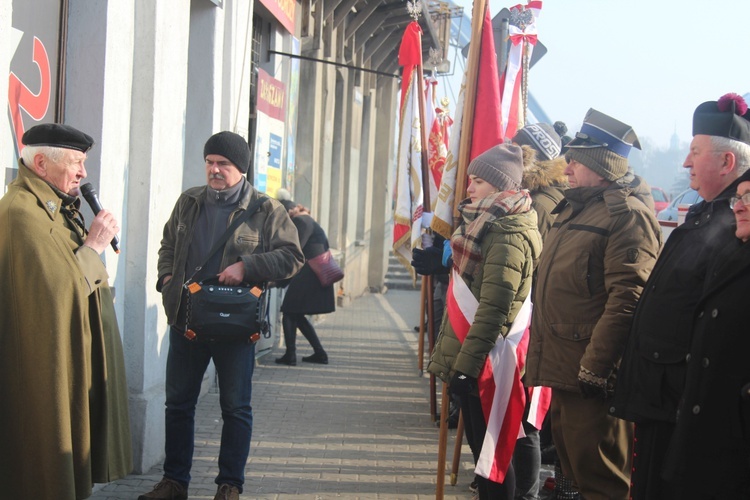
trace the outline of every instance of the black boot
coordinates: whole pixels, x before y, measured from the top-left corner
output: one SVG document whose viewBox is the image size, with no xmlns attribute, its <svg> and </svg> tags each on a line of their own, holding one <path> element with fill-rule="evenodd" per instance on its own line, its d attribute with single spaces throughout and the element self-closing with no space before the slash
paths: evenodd
<svg viewBox="0 0 750 500">
<path fill-rule="evenodd" d="M 296 361 L 296 356 L 289 353 L 285 353 L 282 357 L 278 358 L 274 361 L 278 364 L 282 364 L 292 366 L 296 366 L 297 362 Z"/>
<path fill-rule="evenodd" d="M 313 354 L 302 358 L 302 361 L 305 362 L 321 364 L 328 364 L 328 355 L 324 352 L 317 352 Z"/>
</svg>

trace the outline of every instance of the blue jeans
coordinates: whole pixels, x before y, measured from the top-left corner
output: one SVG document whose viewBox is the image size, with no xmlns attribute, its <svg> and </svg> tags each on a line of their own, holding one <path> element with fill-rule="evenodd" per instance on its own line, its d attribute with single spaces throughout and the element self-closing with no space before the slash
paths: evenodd
<svg viewBox="0 0 750 500">
<path fill-rule="evenodd" d="M 166 432 L 164 476 L 188 487 L 194 447 L 194 424 L 195 410 L 201 387 L 202 380 L 210 360 L 214 361 L 218 377 L 223 424 L 219 457 L 219 474 L 215 481 L 218 484 L 229 484 L 235 486 L 242 492 L 244 481 L 244 471 L 249 451 L 252 431 L 251 382 L 255 359 L 255 344 L 240 342 L 197 342 L 186 339 L 181 331 L 173 327 L 170 330 L 170 343 L 166 372 L 166 409 L 165 414 Z"/>
</svg>

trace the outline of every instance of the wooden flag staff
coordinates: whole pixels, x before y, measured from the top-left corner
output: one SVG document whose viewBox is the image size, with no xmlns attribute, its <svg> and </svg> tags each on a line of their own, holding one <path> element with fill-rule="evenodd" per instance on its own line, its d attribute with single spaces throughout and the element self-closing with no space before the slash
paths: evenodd
<svg viewBox="0 0 750 500">
<path fill-rule="evenodd" d="M 422 191 L 423 211 L 431 212 L 431 204 L 429 184 L 430 180 L 425 113 L 426 108 L 423 65 L 420 47 L 420 62 L 417 67 L 417 82 L 418 90 L 421 151 Z M 434 317 L 432 276 L 423 276 L 421 286 L 421 308 L 419 330 L 419 374 L 423 374 L 423 358 L 425 329 L 424 318 L 425 304 L 427 313 L 427 331 L 429 348 L 431 353 L 433 346 Z M 436 419 L 437 410 L 436 387 L 436 379 L 434 374 L 430 374 L 429 380 L 430 390 L 430 412 L 432 421 Z M 413 2 L 407 2 L 407 10 L 412 18 L 416 23 L 423 10 L 423 6 L 420 0 Z"/>
<path fill-rule="evenodd" d="M 487 6 L 486 0 L 474 0 L 472 12 L 471 34 L 467 66 L 465 96 L 460 134 L 458 166 L 453 210 L 454 228 L 458 225 L 460 216 L 458 208 L 466 190 L 466 174 L 471 152 L 471 140 L 477 91 L 477 86 L 483 23 Z M 438 470 L 436 490 L 436 500 L 442 500 L 444 496 L 445 474 L 447 447 L 449 390 L 447 382 L 443 384 L 438 451 Z M 456 445 L 460 450 L 460 443 Z M 457 433 L 457 437 L 463 433 Z"/>
</svg>

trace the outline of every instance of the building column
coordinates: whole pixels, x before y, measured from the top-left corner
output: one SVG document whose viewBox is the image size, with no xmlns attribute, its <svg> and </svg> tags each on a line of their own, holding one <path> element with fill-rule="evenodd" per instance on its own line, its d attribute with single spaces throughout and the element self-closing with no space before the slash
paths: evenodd
<svg viewBox="0 0 750 500">
<path fill-rule="evenodd" d="M 130 111 L 130 162 L 125 181 L 127 185 L 126 211 L 127 225 L 123 231 L 124 241 L 129 242 L 128 257 L 125 267 L 124 334 L 131 393 L 130 408 L 134 445 L 134 468 L 137 473 L 144 473 L 164 457 L 164 392 L 166 359 L 169 345 L 167 320 L 161 305 L 161 296 L 156 290 L 158 252 L 162 235 L 162 228 L 182 190 L 184 158 L 188 55 L 184 42 L 189 39 L 190 5 L 180 0 L 135 0 L 132 99 Z"/>
<path fill-rule="evenodd" d="M 396 159 L 395 143 L 396 123 L 393 119 L 393 110 L 397 109 L 398 97 L 398 91 L 397 80 L 385 77 L 379 77 L 377 89 L 377 111 L 375 137 L 375 156 L 378 160 L 378 168 L 374 168 L 372 185 L 375 191 L 373 197 L 370 248 L 370 263 L 368 275 L 369 285 L 372 290 L 380 291 L 384 287 L 388 258 L 392 248 L 393 214 L 393 193 Z"/>
</svg>

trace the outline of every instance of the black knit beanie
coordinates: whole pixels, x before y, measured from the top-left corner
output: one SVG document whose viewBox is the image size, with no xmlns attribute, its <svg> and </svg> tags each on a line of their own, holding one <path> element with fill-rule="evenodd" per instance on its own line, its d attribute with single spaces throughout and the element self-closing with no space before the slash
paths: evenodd
<svg viewBox="0 0 750 500">
<path fill-rule="evenodd" d="M 222 131 L 210 137 L 205 144 L 203 153 L 204 159 L 211 154 L 215 154 L 223 156 L 232 162 L 243 174 L 248 172 L 250 161 L 250 150 L 247 141 L 241 136 L 232 132 L 226 131 Z"/>
<path fill-rule="evenodd" d="M 521 147 L 513 144 L 500 144 L 489 149 L 472 160 L 467 171 L 468 175 L 474 175 L 486 181 L 501 191 L 516 190 L 520 188 L 523 172 L 523 156 Z"/>
</svg>

